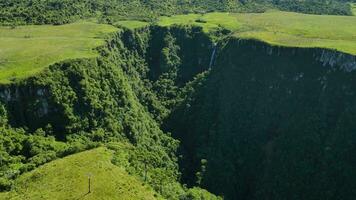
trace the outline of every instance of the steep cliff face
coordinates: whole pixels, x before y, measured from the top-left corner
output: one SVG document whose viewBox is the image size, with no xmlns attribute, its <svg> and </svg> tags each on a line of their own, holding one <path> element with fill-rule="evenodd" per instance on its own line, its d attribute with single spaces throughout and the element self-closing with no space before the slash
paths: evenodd
<svg viewBox="0 0 356 200">
<path fill-rule="evenodd" d="M 184 179 L 191 184 L 199 183 L 211 191 L 223 195 L 228 199 L 352 199 L 356 192 L 354 181 L 356 177 L 355 168 L 356 161 L 352 155 L 356 153 L 356 126 L 353 122 L 356 118 L 356 84 L 355 57 L 328 50 L 274 47 L 258 41 L 231 39 L 221 45 L 214 68 L 202 79 L 192 85 L 197 86 L 171 115 L 165 126 L 181 141 L 181 148 L 184 156 L 181 163 Z"/>
<path fill-rule="evenodd" d="M 40 86 L 34 87 L 27 85 L 12 85 L 10 86 L 1 86 L 0 91 L 0 99 L 6 104 L 8 108 L 8 112 L 13 113 L 10 120 L 14 126 L 20 126 L 24 124 L 28 124 L 31 129 L 35 127 L 40 127 L 48 124 L 41 124 L 44 118 L 49 115 L 55 116 L 55 109 L 50 106 L 47 97 L 49 96 L 48 89 Z M 44 120 L 48 121 L 49 119 Z"/>
</svg>

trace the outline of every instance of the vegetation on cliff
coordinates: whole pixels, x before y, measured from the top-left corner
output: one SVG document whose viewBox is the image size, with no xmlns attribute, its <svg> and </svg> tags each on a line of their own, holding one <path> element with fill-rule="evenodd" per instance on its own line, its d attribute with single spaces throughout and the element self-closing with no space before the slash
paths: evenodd
<svg viewBox="0 0 356 200">
<path fill-rule="evenodd" d="M 10 13 L 6 18 L 0 16 L 1 23 L 38 23 L 61 24 L 82 18 L 97 17 L 102 21 L 122 28 L 85 22 L 58 26 L 29 26 L 30 38 L 25 35 L 26 28 L 13 26 L 0 29 L 3 39 L 44 41 L 49 55 L 26 63 L 20 60 L 13 66 L 4 65 L 4 70 L 16 70 L 24 79 L 8 81 L 12 74 L 7 73 L 4 83 L 0 87 L 0 190 L 10 192 L 1 194 L 0 198 L 23 198 L 28 197 L 51 198 L 52 192 L 61 189 L 57 197 L 64 198 L 81 195 L 82 189 L 69 191 L 71 186 L 83 187 L 83 179 L 73 180 L 73 176 L 88 162 L 103 161 L 103 169 L 113 170 L 115 176 L 124 180 L 107 180 L 113 175 L 93 164 L 89 170 L 102 175 L 99 183 L 108 183 L 109 193 L 100 193 L 104 184 L 97 187 L 98 193 L 89 198 L 108 195 L 111 199 L 120 189 L 122 198 L 138 198 L 145 197 L 187 200 L 192 199 L 220 199 L 200 187 L 229 199 L 352 199 L 355 195 L 355 170 L 354 117 L 355 108 L 354 85 L 356 44 L 355 39 L 356 25 L 354 16 L 318 16 L 276 11 L 257 14 L 212 12 L 205 14 L 191 14 L 159 17 L 163 14 L 185 13 L 189 9 L 182 4 L 177 11 L 173 11 L 176 1 L 129 1 L 93 1 L 45 1 L 40 6 L 36 0 L 30 5 L 20 0 L 12 4 L 0 1 L 4 6 L 0 11 Z M 213 7 L 218 10 L 233 10 L 232 2 L 195 1 L 189 11 L 204 12 Z M 35 50 L 44 45 L 23 49 L 15 45 L 8 45 L 9 53 L 4 56 L 16 58 L 28 49 Z M 63 175 L 55 169 L 64 165 L 69 166 L 72 171 L 66 173 L 71 184 L 63 186 L 64 180 L 57 180 Z M 99 146 L 103 147 L 49 163 L 53 160 Z M 29 59 L 43 54 L 44 50 L 30 52 Z M 38 187 L 50 183 L 43 194 L 38 194 Z M 254 1 L 239 2 L 246 10 Z M 272 4 L 259 4 L 254 9 L 266 8 Z M 55 51 L 58 47 L 65 48 L 59 56 Z M 345 4 L 335 1 L 327 6 Z M 279 0 L 272 5 L 284 6 Z M 121 189 L 113 185 L 122 184 Z"/>
<path fill-rule="evenodd" d="M 323 54 L 323 49 L 309 49 L 272 47 L 265 43 L 249 40 L 231 39 L 221 47 L 213 69 L 191 83 L 184 99 L 172 112 L 165 124 L 165 128 L 181 141 L 183 180 L 192 185 L 198 184 L 214 193 L 223 195 L 227 199 L 351 199 L 355 196 L 355 160 L 352 156 L 355 152 L 355 126 L 352 122 L 355 118 L 355 64 L 352 69 L 347 69 L 336 63 L 326 64 L 315 58 Z"/>
<path fill-rule="evenodd" d="M 176 40 L 167 29 L 154 29 L 148 28 L 138 32 L 127 30 L 117 32 L 105 45 L 98 49 L 100 56 L 95 58 L 80 59 L 63 61 L 52 65 L 46 70 L 36 76 L 7 85 L 3 85 L 0 94 L 8 115 L 8 123 L 0 140 L 3 147 L 1 153 L 8 156 L 8 161 L 4 162 L 1 168 L 3 181 L 2 190 L 11 188 L 13 180 L 22 173 L 32 169 L 37 166 L 59 157 L 110 142 L 122 142 L 131 144 L 133 148 L 125 149 L 125 154 L 118 154 L 118 158 L 124 156 L 127 160 L 123 162 L 116 158 L 112 162 L 120 165 L 124 163 L 127 171 L 143 179 L 153 188 L 164 197 L 170 199 L 200 198 L 200 195 L 211 198 L 217 198 L 207 192 L 196 188 L 188 190 L 178 182 L 180 174 L 178 170 L 176 150 L 178 146 L 178 141 L 172 138 L 169 133 L 164 133 L 160 128 L 160 123 L 167 114 L 174 103 L 165 99 L 170 93 L 164 93 L 160 96 L 156 95 L 150 88 L 161 87 L 165 84 L 150 85 L 144 77 L 154 76 L 159 80 L 164 80 L 157 75 L 174 71 L 181 62 L 193 65 L 199 61 L 192 60 L 196 54 L 181 60 L 175 55 L 180 48 L 187 49 L 191 41 L 195 41 L 194 45 L 205 45 L 209 52 L 210 39 L 199 28 L 192 32 L 191 28 L 176 28 L 174 32 L 191 40 L 182 39 Z M 144 60 L 146 55 L 155 56 L 157 48 L 162 48 L 158 53 L 160 65 L 159 69 L 148 72 L 149 61 Z M 184 83 L 186 76 L 194 76 L 194 70 L 187 65 L 183 77 L 177 76 L 177 81 Z M 26 154 L 32 149 L 27 149 L 28 140 L 40 143 L 31 144 L 37 151 L 30 155 Z M 13 177 L 5 175 L 14 170 L 19 170 Z M 210 57 L 196 48 L 196 53 L 206 56 L 206 61 Z M 176 45 L 178 41 L 183 44 L 181 48 Z M 117 147 L 111 145 L 111 149 L 118 151 Z M 161 41 L 160 35 L 163 35 L 165 39 Z M 151 35 L 151 31 L 158 33 Z M 155 44 L 159 46 L 153 46 L 147 44 Z M 166 86 L 175 86 L 170 83 Z M 16 129 L 10 127 L 19 127 Z"/>
</svg>

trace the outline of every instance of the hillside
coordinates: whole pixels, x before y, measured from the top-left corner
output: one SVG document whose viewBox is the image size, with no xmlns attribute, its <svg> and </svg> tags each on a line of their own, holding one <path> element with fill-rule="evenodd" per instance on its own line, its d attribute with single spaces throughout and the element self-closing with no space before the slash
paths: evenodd
<svg viewBox="0 0 356 200">
<path fill-rule="evenodd" d="M 136 177 L 128 174 L 123 168 L 116 166 L 111 163 L 113 152 L 103 147 L 80 153 L 57 160 L 53 161 L 25 174 L 21 175 L 16 181 L 13 191 L 5 194 L 0 193 L 0 199 L 4 200 L 9 199 L 13 199 L 46 200 L 51 199 L 55 200 L 68 199 L 91 199 L 96 200 L 101 199 L 105 200 L 116 199 L 121 199 L 125 200 L 138 199 L 146 200 L 161 199 L 158 194 L 154 192 L 152 188 Z M 91 174 L 91 193 L 88 193 L 88 174 Z"/>
</svg>

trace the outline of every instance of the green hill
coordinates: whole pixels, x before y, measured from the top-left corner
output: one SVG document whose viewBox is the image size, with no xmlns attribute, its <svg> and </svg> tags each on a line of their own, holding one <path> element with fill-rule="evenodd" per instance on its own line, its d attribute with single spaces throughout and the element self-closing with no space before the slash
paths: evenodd
<svg viewBox="0 0 356 200">
<path fill-rule="evenodd" d="M 42 166 L 33 171 L 21 175 L 16 181 L 13 192 L 0 194 L 0 199 L 22 199 L 37 200 L 44 199 L 48 200 L 63 199 L 90 199 L 97 200 L 101 199 L 105 200 L 114 199 L 145 199 L 147 200 L 160 199 L 158 195 L 152 189 L 137 178 L 129 175 L 124 169 L 111 164 L 112 152 L 104 147 L 99 148 L 69 156 L 62 159 L 56 160 Z M 91 181 L 91 193 L 88 193 L 88 174 L 92 174 Z"/>
<path fill-rule="evenodd" d="M 4 83 L 14 79 L 23 78 L 33 75 L 51 64 L 61 61 L 74 58 L 83 58 L 94 57 L 98 55 L 94 48 L 104 44 L 104 39 L 107 35 L 109 33 L 116 31 L 117 29 L 111 26 L 98 24 L 90 22 L 79 22 L 60 26 L 53 26 L 49 25 L 39 26 L 0 27 L 0 41 L 1 45 L 0 50 L 0 82 Z"/>
</svg>

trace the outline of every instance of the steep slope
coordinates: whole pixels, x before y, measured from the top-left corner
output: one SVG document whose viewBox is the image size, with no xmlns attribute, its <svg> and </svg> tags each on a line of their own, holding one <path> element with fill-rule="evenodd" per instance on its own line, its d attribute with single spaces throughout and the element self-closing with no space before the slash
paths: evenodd
<svg viewBox="0 0 356 200">
<path fill-rule="evenodd" d="M 114 165 L 111 162 L 112 156 L 112 151 L 102 147 L 96 149 L 80 153 L 57 160 L 44 165 L 35 170 L 20 176 L 16 181 L 13 191 L 5 194 L 0 194 L 0 199 L 29 199 L 33 200 L 48 199 L 58 200 L 67 199 L 101 199 L 105 200 L 116 199 L 143 199 L 147 200 L 160 199 L 159 195 L 155 193 L 151 187 L 145 184 L 139 179 L 127 173 L 124 169 Z M 91 174 L 91 193 L 88 193 L 88 174 Z"/>
<path fill-rule="evenodd" d="M 187 97 L 173 113 L 165 126 L 174 136 L 180 140 L 183 154 L 182 167 L 185 180 L 191 184 L 198 182 L 212 192 L 223 195 L 229 199 L 353 199 L 355 194 L 356 161 L 352 155 L 356 153 L 355 134 L 356 127 L 354 123 L 356 107 L 355 82 L 356 57 L 331 51 L 315 48 L 306 49 L 300 48 L 272 47 L 265 43 L 252 40 L 243 40 L 231 38 L 221 45 L 216 62 L 212 70 L 190 84 Z"/>
</svg>

